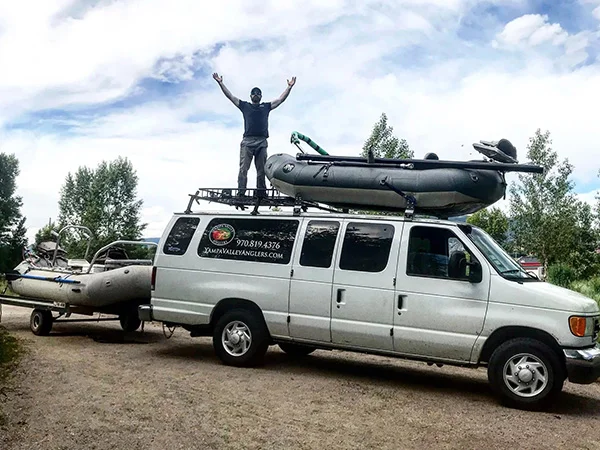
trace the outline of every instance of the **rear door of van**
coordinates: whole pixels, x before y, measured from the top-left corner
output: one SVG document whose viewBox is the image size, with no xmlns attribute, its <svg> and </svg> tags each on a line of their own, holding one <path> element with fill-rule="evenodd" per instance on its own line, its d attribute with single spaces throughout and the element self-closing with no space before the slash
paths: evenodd
<svg viewBox="0 0 600 450">
<path fill-rule="evenodd" d="M 335 262 L 342 223 L 341 219 L 317 218 L 306 218 L 302 225 L 293 259 L 293 272 L 290 289 L 289 308 L 289 334 L 291 338 L 314 340 L 324 342 L 331 342 L 331 308 L 332 286 Z"/>
<path fill-rule="evenodd" d="M 395 302 L 394 291 L 394 282 L 403 222 L 361 219 L 344 219 L 341 238 L 334 272 L 331 315 L 331 337 L 333 343 L 377 350 L 393 350 L 393 340 L 391 335 Z"/>
</svg>

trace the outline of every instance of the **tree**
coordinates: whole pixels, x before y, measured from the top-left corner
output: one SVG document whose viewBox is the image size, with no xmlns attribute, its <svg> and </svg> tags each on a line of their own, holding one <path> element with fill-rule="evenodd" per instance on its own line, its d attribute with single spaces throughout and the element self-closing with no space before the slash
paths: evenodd
<svg viewBox="0 0 600 450">
<path fill-rule="evenodd" d="M 586 202 L 578 201 L 576 207 L 576 225 L 572 250 L 566 256 L 563 261 L 573 268 L 574 268 L 580 279 L 587 279 L 595 276 L 598 272 L 600 262 L 596 250 L 598 247 L 598 231 L 594 226 L 594 214 L 590 205 Z"/>
<path fill-rule="evenodd" d="M 490 235 L 493 239 L 497 241 L 500 246 L 505 247 L 507 241 L 508 223 L 508 218 L 501 209 L 495 207 L 480 210 L 467 218 L 467 223 L 480 227 Z"/>
<path fill-rule="evenodd" d="M 363 145 L 362 156 L 367 158 L 370 148 L 373 152 L 374 157 L 385 158 L 396 158 L 407 159 L 413 157 L 413 153 L 405 139 L 400 139 L 393 135 L 393 127 L 387 124 L 387 115 L 383 112 L 380 118 L 373 128 L 370 136 Z"/>
<path fill-rule="evenodd" d="M 126 159 L 120 157 L 113 162 L 103 162 L 94 170 L 81 166 L 74 175 L 68 174 L 65 183 L 61 189 L 61 196 L 59 202 L 59 229 L 67 225 L 82 225 L 88 227 L 94 236 L 90 250 L 91 254 L 114 240 L 139 240 L 147 224 L 140 224 L 140 212 L 143 200 L 136 200 L 137 176 L 131 163 Z M 88 240 L 78 239 L 82 233 L 74 232 L 61 239 L 61 247 L 65 248 L 71 257 L 84 257 Z"/>
<path fill-rule="evenodd" d="M 374 157 L 383 158 L 391 158 L 408 159 L 413 157 L 413 153 L 405 139 L 399 139 L 393 135 L 393 127 L 387 124 L 387 115 L 383 112 L 381 117 L 373 127 L 371 134 L 364 144 L 361 154 L 362 157 L 368 158 L 369 154 L 369 150 L 372 150 Z M 394 215 L 397 213 L 382 211 L 359 210 L 358 213 L 365 214 Z"/>
<path fill-rule="evenodd" d="M 564 261 L 576 248 L 579 233 L 577 213 L 581 211 L 581 204 L 576 199 L 573 189 L 573 184 L 569 179 L 573 168 L 567 159 L 559 163 L 557 154 L 551 147 L 550 132 L 543 133 L 538 129 L 530 139 L 527 149 L 527 158 L 534 164 L 541 165 L 544 169 L 544 174 L 522 174 L 518 176 L 520 183 L 511 185 L 510 214 L 515 243 L 524 253 L 537 256 L 546 270 L 548 265 L 558 261 Z"/>
<path fill-rule="evenodd" d="M 18 159 L 13 155 L 8 155 L 0 152 L 0 272 L 5 272 L 11 270 L 21 261 L 23 248 L 27 245 L 25 222 L 26 219 L 21 215 L 20 209 L 22 205 L 22 198 L 16 195 L 16 179 L 20 172 Z"/>
<path fill-rule="evenodd" d="M 47 241 L 51 241 L 56 242 L 56 237 L 52 233 L 53 231 L 57 232 L 60 230 L 57 224 L 51 221 L 48 225 L 46 225 L 40 229 L 38 231 L 35 236 L 33 246 L 34 248 L 42 242 Z"/>
</svg>

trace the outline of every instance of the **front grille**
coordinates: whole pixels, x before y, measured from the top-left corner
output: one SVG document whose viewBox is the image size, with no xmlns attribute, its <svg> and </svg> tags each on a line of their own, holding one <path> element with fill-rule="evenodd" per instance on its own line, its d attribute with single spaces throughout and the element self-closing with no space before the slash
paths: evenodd
<svg viewBox="0 0 600 450">
<path fill-rule="evenodd" d="M 596 342 L 597 341 L 599 336 L 600 330 L 600 318 L 598 317 L 595 318 L 594 333 L 593 338 Z"/>
</svg>

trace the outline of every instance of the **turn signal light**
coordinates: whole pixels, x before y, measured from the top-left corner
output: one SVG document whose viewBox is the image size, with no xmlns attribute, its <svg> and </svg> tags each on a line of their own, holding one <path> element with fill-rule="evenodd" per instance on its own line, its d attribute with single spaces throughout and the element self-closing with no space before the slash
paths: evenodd
<svg viewBox="0 0 600 450">
<path fill-rule="evenodd" d="M 586 317 L 573 316 L 569 318 L 569 323 L 571 332 L 576 336 L 580 337 L 584 337 L 586 332 Z"/>
</svg>

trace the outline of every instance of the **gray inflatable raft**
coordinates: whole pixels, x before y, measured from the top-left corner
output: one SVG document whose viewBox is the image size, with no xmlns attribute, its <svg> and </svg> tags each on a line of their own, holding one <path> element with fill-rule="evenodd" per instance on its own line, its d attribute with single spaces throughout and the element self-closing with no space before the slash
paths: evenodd
<svg viewBox="0 0 600 450">
<path fill-rule="evenodd" d="M 472 213 L 496 202 L 505 195 L 506 186 L 504 171 L 540 172 L 544 169 L 538 166 L 515 164 L 516 159 L 485 143 L 474 145 L 477 150 L 489 156 L 497 153 L 495 160 L 504 162 L 476 161 L 440 161 L 435 154 L 430 154 L 424 159 L 409 159 L 405 160 L 376 158 L 344 157 L 300 154 L 294 156 L 282 153 L 274 154 L 268 158 L 265 169 L 266 175 L 275 189 L 287 195 L 309 201 L 327 204 L 334 207 L 351 209 L 397 211 L 412 209 L 414 213 L 446 218 Z"/>
</svg>

